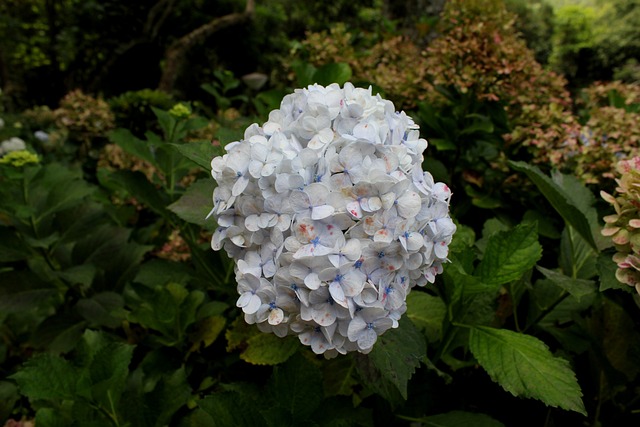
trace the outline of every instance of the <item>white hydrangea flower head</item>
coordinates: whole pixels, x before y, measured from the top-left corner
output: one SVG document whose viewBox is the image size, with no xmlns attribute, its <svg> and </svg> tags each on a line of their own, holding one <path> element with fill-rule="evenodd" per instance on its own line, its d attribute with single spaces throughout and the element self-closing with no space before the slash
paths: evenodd
<svg viewBox="0 0 640 427">
<path fill-rule="evenodd" d="M 449 215 L 450 190 L 444 183 L 435 183 L 430 173 L 422 170 L 423 154 L 428 142 L 419 137 L 418 126 L 403 112 L 398 113 L 391 102 L 347 82 L 342 89 L 337 83 L 324 87 L 316 84 L 287 95 L 262 126 L 254 124 L 245 130 L 244 139 L 226 145 L 226 155 L 212 159 L 212 175 L 218 185 L 213 194 L 214 207 L 211 212 L 219 225 L 212 238 L 212 249 L 224 249 L 235 261 L 238 301 L 247 322 L 281 337 L 293 333 L 316 353 L 330 357 L 351 351 L 370 352 L 379 335 L 398 326 L 398 321 L 406 309 L 406 298 L 413 287 L 433 283 L 447 259 L 449 245 L 456 228 Z"/>
<path fill-rule="evenodd" d="M 12 137 L 11 139 L 5 140 L 0 143 L 0 156 L 14 151 L 19 151 L 26 150 L 26 143 L 21 139 L 17 137 Z"/>
</svg>

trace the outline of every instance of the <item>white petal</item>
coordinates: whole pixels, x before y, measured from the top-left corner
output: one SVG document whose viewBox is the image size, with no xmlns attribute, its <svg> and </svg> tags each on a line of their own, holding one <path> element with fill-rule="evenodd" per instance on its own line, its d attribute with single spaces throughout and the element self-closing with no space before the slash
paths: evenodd
<svg viewBox="0 0 640 427">
<path fill-rule="evenodd" d="M 329 291 L 331 295 L 335 302 L 348 309 L 348 304 L 344 292 L 342 288 L 338 282 L 332 282 L 329 286 Z"/>
<path fill-rule="evenodd" d="M 335 212 L 335 208 L 333 206 L 327 205 L 322 205 L 320 206 L 316 206 L 312 208 L 311 214 L 311 218 L 314 220 L 318 220 L 326 218 L 330 216 Z"/>
<path fill-rule="evenodd" d="M 370 349 L 374 345 L 377 340 L 377 334 L 375 330 L 366 328 L 360 335 L 357 340 L 358 347 L 362 350 Z"/>
<path fill-rule="evenodd" d="M 274 308 L 276 309 L 272 309 L 268 317 L 268 323 L 272 325 L 276 325 L 280 324 L 283 320 L 284 319 L 284 315 L 283 311 L 279 308 Z"/>
</svg>

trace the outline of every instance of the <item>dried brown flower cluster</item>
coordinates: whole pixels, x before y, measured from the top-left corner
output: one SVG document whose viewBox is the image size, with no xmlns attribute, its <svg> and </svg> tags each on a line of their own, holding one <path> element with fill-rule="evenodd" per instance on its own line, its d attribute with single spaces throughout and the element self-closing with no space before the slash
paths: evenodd
<svg viewBox="0 0 640 427">
<path fill-rule="evenodd" d="M 630 160 L 620 161 L 617 165 L 617 170 L 619 177 L 616 181 L 618 185 L 616 189 L 617 194 L 615 197 L 603 191 L 600 196 L 615 207 L 616 214 L 604 216 L 605 224 L 602 234 L 611 238 L 617 251 L 613 258 L 617 265 L 616 278 L 621 282 L 634 287 L 640 294 L 640 157 L 635 157 Z"/>
</svg>

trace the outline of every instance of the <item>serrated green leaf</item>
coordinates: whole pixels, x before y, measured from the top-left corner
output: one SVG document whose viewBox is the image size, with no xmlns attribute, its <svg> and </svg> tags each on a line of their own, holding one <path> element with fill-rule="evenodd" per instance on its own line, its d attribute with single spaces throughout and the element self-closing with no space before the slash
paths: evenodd
<svg viewBox="0 0 640 427">
<path fill-rule="evenodd" d="M 67 427 L 73 423 L 73 421 L 67 414 L 63 413 L 58 409 L 50 408 L 41 408 L 37 410 L 35 418 L 35 423 L 40 427 Z"/>
<path fill-rule="evenodd" d="M 451 411 L 451 412 L 424 417 L 413 421 L 418 421 L 427 427 L 504 427 L 504 424 L 485 414 L 462 411 Z"/>
<path fill-rule="evenodd" d="M 14 313 L 32 309 L 39 306 L 59 293 L 52 284 L 46 283 L 30 271 L 11 271 L 0 275 L 0 283 L 3 283 L 0 287 L 0 312 L 5 313 Z"/>
<path fill-rule="evenodd" d="M 350 357 L 339 357 L 325 362 L 323 368 L 324 390 L 327 397 L 340 395 L 349 396 L 354 393 L 353 388 L 357 383 L 354 376 L 356 370 L 354 358 Z"/>
<path fill-rule="evenodd" d="M 356 368 L 361 383 L 365 388 L 366 394 L 371 394 L 375 393 L 383 398 L 394 408 L 400 406 L 404 401 L 403 397 L 395 384 L 383 377 L 382 373 L 379 368 L 375 365 L 372 359 L 367 355 L 359 354 L 355 354 Z"/>
<path fill-rule="evenodd" d="M 403 398 L 407 399 L 407 388 L 409 380 L 426 354 L 426 343 L 424 337 L 407 317 L 402 317 L 399 322 L 399 327 L 388 331 L 379 337 L 368 357 L 379 372 L 380 376 L 395 386 Z M 367 378 L 369 384 L 375 378 Z"/>
<path fill-rule="evenodd" d="M 595 282 L 591 280 L 577 279 L 573 279 L 561 273 L 557 272 L 539 266 L 535 267 L 548 279 L 555 284 L 578 299 L 579 300 L 588 295 L 592 294 L 596 291 Z"/>
<path fill-rule="evenodd" d="M 594 206 L 596 199 L 593 192 L 577 177 L 572 175 L 563 174 L 558 171 L 554 171 L 551 176 L 554 183 L 561 187 L 572 203 L 575 206 L 583 213 L 589 224 L 591 229 L 591 234 L 598 248 L 601 250 L 612 246 L 611 240 L 603 236 L 600 232 L 602 226 L 599 220 L 599 215 Z"/>
<path fill-rule="evenodd" d="M 153 410 L 151 418 L 155 418 L 155 422 L 152 425 L 159 427 L 173 424 L 171 420 L 173 416 L 178 410 L 186 405 L 192 395 L 192 389 L 187 380 L 186 367 L 182 365 L 180 368 L 172 372 L 164 374 L 153 390 L 145 396 L 145 402 L 147 407 Z"/>
<path fill-rule="evenodd" d="M 174 116 L 172 116 L 169 112 L 153 106 L 150 107 L 156 116 L 165 136 L 167 139 L 171 135 L 177 120 Z"/>
<path fill-rule="evenodd" d="M 550 178 L 541 172 L 539 168 L 528 164 L 524 162 L 519 162 L 509 161 L 509 165 L 514 169 L 518 171 L 523 172 L 529 177 L 562 218 L 576 230 L 594 250 L 598 251 L 598 246 L 594 237 L 591 226 L 588 219 L 585 215 L 575 204 L 562 187 L 561 187 Z"/>
<path fill-rule="evenodd" d="M 610 289 L 622 289 L 626 291 L 630 291 L 633 289 L 627 285 L 620 282 L 616 279 L 615 274 L 617 269 L 617 265 L 612 259 L 612 254 L 608 253 L 600 253 L 597 258 L 596 265 L 600 282 L 600 286 L 599 288 L 600 292 Z"/>
<path fill-rule="evenodd" d="M 133 281 L 151 287 L 157 287 L 164 286 L 171 282 L 180 283 L 187 283 L 193 274 L 185 264 L 159 259 L 153 259 L 140 265 L 138 272 Z"/>
<path fill-rule="evenodd" d="M 222 316 L 210 316 L 199 321 L 193 334 L 191 335 L 190 340 L 192 344 L 190 351 L 193 352 L 198 350 L 201 345 L 205 348 L 211 345 L 217 338 L 224 329 L 226 325 L 226 319 Z"/>
<path fill-rule="evenodd" d="M 7 227 L 0 226 L 0 262 L 12 262 L 26 259 L 30 256 L 31 252 L 29 248 L 17 235 L 15 231 Z"/>
<path fill-rule="evenodd" d="M 301 425 L 302 422 L 318 408 L 322 401 L 323 397 L 322 378 L 321 371 L 317 368 L 301 355 L 288 359 L 287 363 L 275 367 L 269 385 L 270 391 L 277 405 L 291 415 L 292 426 Z"/>
<path fill-rule="evenodd" d="M 124 307 L 124 300 L 120 294 L 112 292 L 105 292 L 97 294 L 92 297 L 79 300 L 76 306 L 78 313 L 86 320 L 95 325 L 113 328 L 119 327 L 125 316 Z"/>
<path fill-rule="evenodd" d="M 198 402 L 198 406 L 211 417 L 212 426 L 217 427 L 237 426 L 256 427 L 264 427 L 266 422 L 262 415 L 255 407 L 253 402 L 242 394 L 233 392 L 222 392 L 213 394 L 206 397 Z"/>
<path fill-rule="evenodd" d="M 45 349 L 50 352 L 56 354 L 69 352 L 76 346 L 87 326 L 87 322 L 82 319 L 77 315 L 65 312 L 61 312 L 44 320 L 38 327 L 31 337 L 31 341 L 33 346 L 38 349 Z"/>
<path fill-rule="evenodd" d="M 150 143 L 134 136 L 129 130 L 120 128 L 109 132 L 108 136 L 109 140 L 119 146 L 128 153 L 133 155 L 154 165 L 157 163 L 152 153 L 152 147 Z"/>
<path fill-rule="evenodd" d="M 118 343 L 109 343 L 101 349 L 94 355 L 88 370 L 90 378 L 91 390 L 92 398 L 106 408 L 112 408 L 117 406 L 125 386 L 125 383 L 129 373 L 128 367 L 132 357 L 134 346 Z"/>
<path fill-rule="evenodd" d="M 78 178 L 78 179 L 69 180 L 65 182 L 61 182 L 51 188 L 47 198 L 46 209 L 37 213 L 36 221 L 40 221 L 47 216 L 72 207 L 82 202 L 84 198 L 95 192 L 95 187 L 93 187 L 86 182 Z"/>
<path fill-rule="evenodd" d="M 494 381 L 498 383 L 507 391 L 516 396 L 538 399 L 550 406 L 578 412 L 586 416 L 586 411 L 581 398 L 582 392 L 574 374 L 568 362 L 562 358 L 554 357 L 546 345 L 535 337 L 518 333 L 512 331 L 481 326 L 471 327 L 469 342 L 469 347 L 473 355 Z"/>
<path fill-rule="evenodd" d="M 200 179 L 189 186 L 180 199 L 168 206 L 168 209 L 175 213 L 182 219 L 191 223 L 196 224 L 209 230 L 214 230 L 218 225 L 211 219 L 206 220 L 213 206 L 212 196 L 215 185 L 213 179 Z"/>
<path fill-rule="evenodd" d="M 247 347 L 240 355 L 241 359 L 249 363 L 257 365 L 276 365 L 287 361 L 300 347 L 299 341 L 293 337 L 280 338 L 274 335 L 260 332 L 256 329 L 258 333 L 250 338 L 246 341 Z"/>
<path fill-rule="evenodd" d="M 171 144 L 178 152 L 193 162 L 207 172 L 211 172 L 211 160 L 215 157 L 221 154 L 220 148 L 213 146 L 211 142 L 207 141 L 195 141 L 181 144 Z"/>
<path fill-rule="evenodd" d="M 75 393 L 78 370 L 67 361 L 58 356 L 46 353 L 42 353 L 29 359 L 19 371 L 9 377 L 17 382 L 20 392 L 31 399 L 55 400 L 56 399 L 68 399 L 73 400 L 77 398 Z"/>
<path fill-rule="evenodd" d="M 588 349 L 592 344 L 591 339 L 575 321 L 576 314 L 581 312 L 592 306 L 597 294 L 591 294 L 584 297 L 580 300 L 567 293 L 548 279 L 537 280 L 531 290 L 530 295 L 531 306 L 529 307 L 527 319 L 527 329 L 535 323 L 538 327 L 553 336 L 563 348 L 573 353 L 580 354 Z"/>
<path fill-rule="evenodd" d="M 416 327 L 424 331 L 429 342 L 439 341 L 442 337 L 442 327 L 447 311 L 446 305 L 441 298 L 430 295 L 424 292 L 414 290 L 407 297 L 407 315 Z"/>
<path fill-rule="evenodd" d="M 155 212 L 161 215 L 165 214 L 165 208 L 169 202 L 165 194 L 163 193 L 147 179 L 145 175 L 138 171 L 133 172 L 125 170 L 118 171 L 109 173 L 105 178 L 107 184 L 115 185 L 146 205 Z"/>
<path fill-rule="evenodd" d="M 76 265 L 67 269 L 63 271 L 56 272 L 56 275 L 69 283 L 69 284 L 74 285 L 79 284 L 88 287 L 90 286 L 96 274 L 96 269 L 95 265 L 91 264 L 84 264 L 80 265 Z"/>
<path fill-rule="evenodd" d="M 498 286 L 520 278 L 524 273 L 534 266 L 541 256 L 543 250 L 538 242 L 536 224 L 521 224 L 511 230 L 497 233 L 490 238 L 482 260 L 478 266 L 475 274 L 486 284 Z"/>
<path fill-rule="evenodd" d="M 596 274 L 596 260 L 597 254 L 579 234 L 570 226 L 566 226 L 561 235 L 560 256 L 559 264 L 565 275 L 580 279 L 592 279 Z"/>
</svg>

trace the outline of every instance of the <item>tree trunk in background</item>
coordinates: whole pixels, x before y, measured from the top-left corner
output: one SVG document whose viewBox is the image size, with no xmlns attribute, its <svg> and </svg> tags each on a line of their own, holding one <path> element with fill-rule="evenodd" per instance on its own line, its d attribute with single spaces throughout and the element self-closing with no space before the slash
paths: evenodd
<svg viewBox="0 0 640 427">
<path fill-rule="evenodd" d="M 165 62 L 158 89 L 170 93 L 172 92 L 179 75 L 185 64 L 188 52 L 195 46 L 203 42 L 213 34 L 225 28 L 245 22 L 253 17 L 255 6 L 255 0 L 248 0 L 244 11 L 240 13 L 234 13 L 216 18 L 177 40 L 170 45 L 165 54 Z"/>
<path fill-rule="evenodd" d="M 141 45 L 154 42 L 157 38 L 161 28 L 165 23 L 167 19 L 173 11 L 176 0 L 159 0 L 149 11 L 141 32 L 139 36 L 130 40 L 126 44 L 122 44 L 112 51 L 110 56 L 104 64 L 92 78 L 87 87 L 89 92 L 98 92 L 105 78 L 114 66 L 122 57 L 133 49 Z"/>
</svg>

